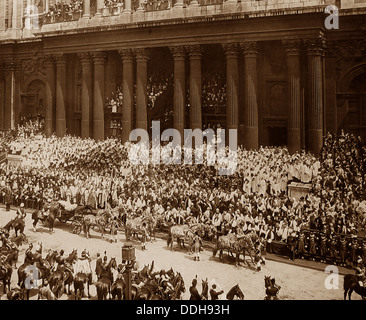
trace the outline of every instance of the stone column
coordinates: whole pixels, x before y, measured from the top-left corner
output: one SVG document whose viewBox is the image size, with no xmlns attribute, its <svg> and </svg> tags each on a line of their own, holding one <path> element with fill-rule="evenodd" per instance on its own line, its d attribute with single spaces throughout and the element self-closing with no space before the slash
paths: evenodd
<svg viewBox="0 0 366 320">
<path fill-rule="evenodd" d="M 106 56 L 104 52 L 93 52 L 92 55 L 94 63 L 94 90 L 93 113 L 93 136 L 95 140 L 104 140 L 104 105 L 105 101 L 104 96 L 104 68 L 105 60 Z"/>
<path fill-rule="evenodd" d="M 129 136 L 133 128 L 133 118 L 134 96 L 134 91 L 133 82 L 134 78 L 133 73 L 133 53 L 129 48 L 124 50 L 119 50 L 119 54 L 121 55 L 123 64 L 123 82 L 122 86 L 123 94 L 122 120 L 122 141 L 123 143 L 129 140 Z"/>
<path fill-rule="evenodd" d="M 301 97 L 300 74 L 300 58 L 301 40 L 286 40 L 282 42 L 287 53 L 287 61 L 288 89 L 289 105 L 287 137 L 288 150 L 292 154 L 301 150 Z"/>
<path fill-rule="evenodd" d="M 89 53 L 80 53 L 79 56 L 81 62 L 82 70 L 82 77 L 81 100 L 81 137 L 86 138 L 91 137 L 91 129 L 90 120 L 92 112 L 92 98 L 93 100 L 92 94 L 93 82 L 92 73 L 93 69 L 92 62 L 92 58 Z"/>
<path fill-rule="evenodd" d="M 4 129 L 4 122 L 5 104 L 5 85 L 4 72 L 2 62 L 0 62 L 0 129 Z"/>
<path fill-rule="evenodd" d="M 226 123 L 226 129 L 234 129 L 238 130 L 239 124 L 239 118 L 238 109 L 239 99 L 238 95 L 239 89 L 239 75 L 238 50 L 239 48 L 237 43 L 230 43 L 222 45 L 225 52 L 226 56 L 226 70 L 227 92 L 227 100 Z"/>
<path fill-rule="evenodd" d="M 96 14 L 94 15 L 99 16 L 103 15 L 102 14 L 102 12 L 101 12 L 104 5 L 104 0 L 96 0 L 97 6 Z"/>
<path fill-rule="evenodd" d="M 182 0 L 176 0 L 175 4 L 174 4 L 173 8 L 178 8 L 183 9 L 184 3 L 184 1 Z"/>
<path fill-rule="evenodd" d="M 66 110 L 65 106 L 66 96 L 66 60 L 64 54 L 59 54 L 54 56 L 56 64 L 56 134 L 59 138 L 66 134 Z"/>
<path fill-rule="evenodd" d="M 82 0 L 84 1 L 83 4 L 84 13 L 83 14 L 83 18 L 90 18 L 90 0 Z"/>
<path fill-rule="evenodd" d="M 17 60 L 15 64 L 15 68 L 13 73 L 13 77 L 14 101 L 13 111 L 12 116 L 11 125 L 12 129 L 16 129 L 18 124 L 20 123 L 21 103 L 21 64 L 19 60 Z"/>
<path fill-rule="evenodd" d="M 244 142 L 243 146 L 247 149 L 257 149 L 259 145 L 258 136 L 258 113 L 257 94 L 258 90 L 257 81 L 257 59 L 258 49 L 257 42 L 253 41 L 246 42 L 240 43 L 244 56 L 244 63 L 245 67 L 244 82 L 245 80 L 244 89 Z"/>
<path fill-rule="evenodd" d="M 124 3 L 125 1 L 125 6 L 123 12 L 123 13 L 130 14 L 132 10 L 131 11 L 132 3 L 131 5 L 131 0 L 125 0 Z"/>
<path fill-rule="evenodd" d="M 5 63 L 5 97 L 4 118 L 4 129 L 8 129 L 6 130 L 12 129 L 12 119 L 14 111 L 14 89 L 13 82 L 14 72 L 15 66 L 13 61 L 8 61 L 6 62 Z"/>
<path fill-rule="evenodd" d="M 172 54 L 174 59 L 174 103 L 173 107 L 174 119 L 174 128 L 178 130 L 182 140 L 184 136 L 185 118 L 185 106 L 186 102 L 185 83 L 185 62 L 186 54 L 184 46 L 176 46 L 170 48 Z"/>
<path fill-rule="evenodd" d="M 148 122 L 147 105 L 147 69 L 148 53 L 146 49 L 143 48 L 134 50 L 137 64 L 136 75 L 136 128 L 140 128 L 143 129 L 148 130 L 149 126 Z"/>
<path fill-rule="evenodd" d="M 49 1 L 51 0 L 45 0 L 45 12 L 48 12 L 49 10 Z"/>
<path fill-rule="evenodd" d="M 202 85 L 201 64 L 202 50 L 201 46 L 197 45 L 193 45 L 191 46 L 187 46 L 186 48 L 189 54 L 190 62 L 190 113 L 191 129 L 202 129 L 202 99 L 201 101 L 202 93 Z"/>
<path fill-rule="evenodd" d="M 309 75 L 308 84 L 308 145 L 309 151 L 315 155 L 319 155 L 323 144 L 323 132 L 324 126 L 323 122 L 324 118 L 323 111 L 324 113 L 324 91 L 323 82 L 324 78 L 323 69 L 323 60 L 325 45 L 325 39 L 322 37 L 314 39 L 309 39 L 305 41 L 307 46 L 308 58 L 308 73 Z"/>
<path fill-rule="evenodd" d="M 55 62 L 52 56 L 50 55 L 45 57 L 46 74 L 47 82 L 45 88 L 46 92 L 45 111 L 45 133 L 48 137 L 52 135 L 54 131 L 54 127 L 53 122 L 54 114 L 53 109 L 54 111 L 55 93 Z"/>
</svg>

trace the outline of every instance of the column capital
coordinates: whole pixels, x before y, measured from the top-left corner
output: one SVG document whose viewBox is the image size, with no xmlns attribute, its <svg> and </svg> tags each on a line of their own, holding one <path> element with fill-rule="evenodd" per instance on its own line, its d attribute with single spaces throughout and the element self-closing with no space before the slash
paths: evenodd
<svg viewBox="0 0 366 320">
<path fill-rule="evenodd" d="M 293 39 L 291 40 L 283 40 L 282 43 L 284 48 L 285 48 L 287 55 L 299 55 L 301 50 L 302 44 L 302 40 L 300 39 Z"/>
<path fill-rule="evenodd" d="M 51 55 L 45 55 L 44 58 L 46 68 L 49 67 L 53 67 L 55 65 L 55 61 L 53 56 Z"/>
<path fill-rule="evenodd" d="M 5 71 L 14 71 L 16 67 L 15 62 L 12 60 L 5 60 L 3 64 L 3 67 Z"/>
<path fill-rule="evenodd" d="M 184 46 L 170 46 L 169 48 L 174 59 L 175 58 L 185 58 L 186 54 L 186 50 Z"/>
<path fill-rule="evenodd" d="M 237 56 L 239 53 L 239 44 L 237 43 L 225 43 L 221 45 L 227 57 L 232 56 Z"/>
<path fill-rule="evenodd" d="M 64 54 L 56 54 L 52 55 L 52 57 L 54 60 L 56 64 L 56 66 L 66 66 L 66 56 L 65 58 Z"/>
<path fill-rule="evenodd" d="M 309 55 L 323 55 L 326 48 L 326 40 L 323 35 L 318 36 L 320 37 L 310 39 L 306 39 L 304 40 L 307 48 L 308 54 Z"/>
<path fill-rule="evenodd" d="M 95 65 L 96 64 L 104 64 L 105 62 L 106 56 L 105 52 L 99 51 L 95 51 L 90 53 L 92 59 Z"/>
<path fill-rule="evenodd" d="M 257 41 L 243 41 L 245 42 L 240 42 L 240 47 L 245 56 L 255 56 L 258 54 L 259 48 Z"/>
<path fill-rule="evenodd" d="M 92 61 L 92 57 L 89 52 L 84 52 L 82 53 L 78 53 L 78 56 L 82 64 L 84 64 L 91 63 Z"/>
<path fill-rule="evenodd" d="M 144 48 L 135 48 L 137 49 L 133 49 L 133 52 L 136 57 L 137 62 L 138 61 L 145 62 L 147 61 L 149 57 L 149 53 L 148 49 Z"/>
<path fill-rule="evenodd" d="M 201 57 L 203 53 L 203 49 L 201 45 L 189 45 L 185 47 L 188 53 L 191 58 L 201 58 Z"/>
<path fill-rule="evenodd" d="M 118 52 L 121 57 L 123 61 L 128 62 L 129 60 L 129 62 L 133 61 L 133 53 L 131 49 L 119 49 Z"/>
</svg>

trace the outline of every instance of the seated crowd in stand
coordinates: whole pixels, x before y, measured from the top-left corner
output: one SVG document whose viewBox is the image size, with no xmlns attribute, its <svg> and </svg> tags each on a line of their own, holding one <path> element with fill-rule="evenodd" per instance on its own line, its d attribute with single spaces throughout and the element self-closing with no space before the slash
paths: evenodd
<svg viewBox="0 0 366 320">
<path fill-rule="evenodd" d="M 123 145 L 116 138 L 97 142 L 93 140 L 69 136 L 61 138 L 53 136 L 47 138 L 41 134 L 29 134 L 29 129 L 20 128 L 17 136 L 7 142 L 9 150 L 15 146 L 22 150 L 23 161 L 21 166 L 0 165 L 0 202 L 4 203 L 8 192 L 12 194 L 12 204 L 18 205 L 23 201 L 29 208 L 38 209 L 48 199 L 60 199 L 81 205 L 89 205 L 94 208 L 104 208 L 107 202 L 114 206 L 123 206 L 128 218 L 147 213 L 161 218 L 167 223 L 183 223 L 189 220 L 213 225 L 219 234 L 235 233 L 241 227 L 245 233 L 255 231 L 266 242 L 269 250 L 273 249 L 273 242 L 287 243 L 291 249 L 297 249 L 302 245 L 310 256 L 320 255 L 322 234 L 327 238 L 327 255 L 330 255 L 331 243 L 335 241 L 337 256 L 334 261 L 342 260 L 342 233 L 348 239 L 347 252 L 351 254 L 352 242 L 366 227 L 365 213 L 359 210 L 365 197 L 364 187 L 365 149 L 360 140 L 350 135 L 341 134 L 339 138 L 328 135 L 319 160 L 309 153 L 302 152 L 290 155 L 286 148 L 262 147 L 256 151 L 238 148 L 238 164 L 236 172 L 230 176 L 219 176 L 214 166 L 200 165 L 132 165 L 128 158 L 129 142 Z M 287 186 L 292 181 L 311 183 L 312 189 L 308 195 L 298 200 L 287 196 Z M 358 240 L 356 254 L 366 258 L 365 243 L 362 248 L 361 240 Z M 303 230 L 316 231 L 317 241 L 309 231 L 304 239 Z"/>
</svg>

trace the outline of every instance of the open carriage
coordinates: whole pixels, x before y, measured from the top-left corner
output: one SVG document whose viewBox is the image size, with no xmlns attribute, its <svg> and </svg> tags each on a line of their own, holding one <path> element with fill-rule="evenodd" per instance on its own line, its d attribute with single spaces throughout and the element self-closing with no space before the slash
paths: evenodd
<svg viewBox="0 0 366 320">
<path fill-rule="evenodd" d="M 65 201 L 58 201 L 60 208 L 58 219 L 60 222 L 65 223 L 68 221 L 71 221 L 73 227 L 72 232 L 78 234 L 80 234 L 83 228 L 84 216 L 87 215 L 94 215 L 94 213 L 91 207 L 89 206 L 79 206 L 76 204 L 71 204 Z"/>
</svg>

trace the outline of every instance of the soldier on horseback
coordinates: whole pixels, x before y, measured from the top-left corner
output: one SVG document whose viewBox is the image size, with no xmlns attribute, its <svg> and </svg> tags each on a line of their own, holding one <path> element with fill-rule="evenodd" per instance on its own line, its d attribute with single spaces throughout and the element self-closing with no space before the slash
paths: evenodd
<svg viewBox="0 0 366 320">
<path fill-rule="evenodd" d="M 37 267 L 38 269 L 44 273 L 44 272 L 46 269 L 46 267 L 44 263 L 45 261 L 42 256 L 42 246 L 38 244 L 35 248 L 35 252 L 32 257 L 33 263 L 33 265 Z"/>
<path fill-rule="evenodd" d="M 361 257 L 358 257 L 356 269 L 355 267 L 355 273 L 357 280 L 362 287 L 363 287 L 366 279 L 365 270 L 366 272 L 365 267 L 363 263 L 363 261 Z"/>
<path fill-rule="evenodd" d="M 27 264 L 32 265 L 33 263 L 33 252 L 32 254 L 33 245 L 31 242 L 28 248 L 25 252 L 24 264 Z"/>
</svg>

